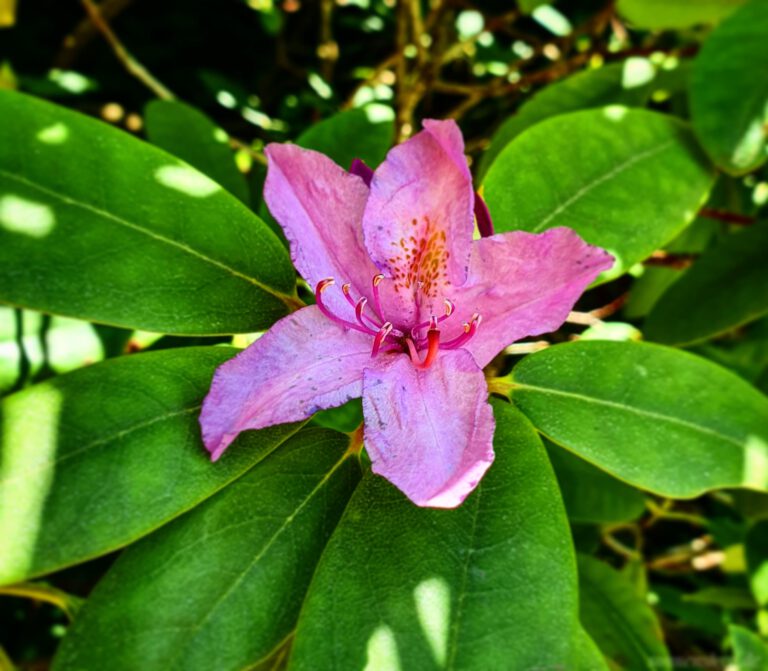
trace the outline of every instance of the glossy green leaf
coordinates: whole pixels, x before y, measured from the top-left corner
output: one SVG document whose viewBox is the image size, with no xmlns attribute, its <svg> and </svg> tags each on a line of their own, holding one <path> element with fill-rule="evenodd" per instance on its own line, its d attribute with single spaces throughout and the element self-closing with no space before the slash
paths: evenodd
<svg viewBox="0 0 768 671">
<path fill-rule="evenodd" d="M 67 670 L 156 671 L 238 671 L 266 657 L 291 633 L 316 563 L 359 478 L 359 463 L 347 453 L 347 436 L 321 429 L 304 429 L 289 440 L 280 450 L 192 511 L 126 550 L 97 588 L 61 646 L 53 669 Z"/>
<path fill-rule="evenodd" d="M 583 625 L 605 656 L 612 660 L 618 669 L 630 671 L 671 671 L 672 666 L 669 654 L 663 641 L 661 629 L 653 611 L 636 592 L 633 586 L 623 575 L 602 562 L 585 555 L 578 555 L 580 603 L 580 617 Z"/>
<path fill-rule="evenodd" d="M 574 671 L 609 671 L 609 667 L 605 659 L 600 650 L 594 641 L 584 629 L 580 627 L 580 631 L 576 638 L 574 666 Z"/>
<path fill-rule="evenodd" d="M 526 357 L 512 371 L 512 399 L 547 437 L 610 473 L 634 485 L 665 496 L 688 498 L 721 487 L 768 488 L 768 399 L 740 377 L 704 359 L 677 350 L 645 343 L 586 341 L 557 345 Z"/>
<path fill-rule="evenodd" d="M 755 599 L 760 606 L 768 606 L 768 519 L 762 519 L 755 522 L 750 528 L 745 541 L 745 555 L 751 591 Z"/>
<path fill-rule="evenodd" d="M 644 495 L 638 490 L 615 478 L 570 452 L 550 443 L 547 445 L 549 457 L 555 471 L 569 518 L 574 522 L 614 523 L 636 519 L 645 511 Z"/>
<path fill-rule="evenodd" d="M 548 118 L 569 112 L 615 104 L 630 106 L 639 106 L 644 104 L 650 92 L 650 85 L 657 73 L 655 66 L 645 58 L 630 58 L 623 62 L 610 64 L 596 69 L 582 71 L 544 88 L 533 96 L 499 127 L 481 158 L 478 170 L 478 179 L 482 179 L 497 156 L 509 143 L 526 129 Z"/>
<path fill-rule="evenodd" d="M 237 169 L 227 133 L 199 110 L 184 103 L 166 100 L 153 100 L 146 107 L 144 113 L 145 130 L 148 138 L 153 144 L 185 161 L 218 183 L 242 201 L 248 205 L 250 197 L 244 175 Z"/>
<path fill-rule="evenodd" d="M 649 339 L 676 345 L 689 345 L 715 336 L 758 318 L 768 312 L 768 224 L 761 224 L 727 236 L 698 259 L 690 269 L 662 295 L 648 316 L 644 331 Z"/>
<path fill-rule="evenodd" d="M 618 0 L 617 9 L 621 16 L 630 22 L 634 27 L 656 29 L 679 29 L 701 24 L 709 24 L 718 22 L 742 5 L 747 0 Z"/>
<path fill-rule="evenodd" d="M 123 326 L 180 334 L 221 334 L 265 329 L 286 312 L 296 277 L 284 247 L 259 219 L 220 186 L 178 159 L 117 129 L 74 112 L 21 94 L 0 90 L 0 300 L 24 307 Z"/>
<path fill-rule="evenodd" d="M 654 112 L 611 106 L 606 108 L 569 113 L 546 120 L 526 130 L 501 152 L 486 175 L 484 195 L 491 212 L 497 231 L 520 230 L 539 232 L 557 226 L 570 226 L 588 242 L 604 248 L 616 257 L 614 268 L 601 276 L 604 280 L 618 276 L 671 240 L 691 221 L 706 198 L 713 181 L 712 169 L 685 124 L 673 118 Z"/>
<path fill-rule="evenodd" d="M 730 625 L 728 630 L 734 654 L 734 665 L 727 668 L 737 671 L 764 671 L 768 666 L 768 643 L 756 634 L 745 628 L 737 625 Z"/>
<path fill-rule="evenodd" d="M 296 430 L 295 425 L 248 433 L 215 465 L 211 463 L 199 437 L 198 414 L 215 368 L 237 352 L 233 348 L 181 348 L 117 358 L 52 379 L 5 398 L 0 407 L 0 528 L 4 548 L 0 556 L 0 584 L 52 571 L 121 548 L 196 505 L 249 469 Z"/>
<path fill-rule="evenodd" d="M 754 170 L 767 160 L 766 125 L 768 121 L 768 77 L 762 76 L 768 69 L 768 4 L 762 0 L 756 0 L 748 3 L 722 23 L 706 40 L 695 61 L 690 86 L 690 102 L 693 127 L 704 147 L 717 165 L 731 174 L 740 175 Z"/>
<path fill-rule="evenodd" d="M 384 479 L 368 474 L 356 491 L 319 564 L 299 620 L 290 667 L 293 671 L 347 669 L 518 669 L 563 665 L 571 659 L 571 644 L 577 635 L 574 563 L 567 525 L 557 486 L 542 445 L 529 423 L 511 405 L 496 402 L 496 461 L 473 494 L 456 510 L 418 509 Z"/>
<path fill-rule="evenodd" d="M 394 140 L 394 114 L 391 108 L 376 103 L 365 107 L 343 111 L 311 126 L 297 138 L 296 143 L 300 146 L 326 154 L 344 169 L 348 169 L 355 158 L 359 158 L 373 168 L 383 161 Z"/>
</svg>

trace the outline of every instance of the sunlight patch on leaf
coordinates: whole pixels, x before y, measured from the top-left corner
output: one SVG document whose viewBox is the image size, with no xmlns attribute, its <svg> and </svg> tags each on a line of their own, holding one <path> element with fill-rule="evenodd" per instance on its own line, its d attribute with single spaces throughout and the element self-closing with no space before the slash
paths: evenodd
<svg viewBox="0 0 768 671">
<path fill-rule="evenodd" d="M 36 138 L 40 141 L 47 144 L 56 145 L 62 144 L 67 141 L 69 134 L 69 130 L 66 125 L 60 122 L 57 122 L 40 130 L 36 135 Z"/>
<path fill-rule="evenodd" d="M 450 588 L 444 579 L 436 577 L 424 580 L 418 584 L 414 590 L 414 595 L 419 622 L 430 646 L 436 662 L 440 668 L 446 664 L 450 613 Z"/>
<path fill-rule="evenodd" d="M 22 574 L 32 563 L 45 502 L 54 476 L 54 470 L 49 467 L 57 450 L 57 434 L 62 398 L 58 390 L 48 386 L 40 386 L 25 392 L 22 396 L 9 397 L 5 403 L 0 432 L 2 455 L 0 468 L 0 538 L 13 539 L 14 543 L 4 549 L 0 576 Z"/>
<path fill-rule="evenodd" d="M 749 435 L 746 439 L 744 461 L 744 479 L 745 485 L 764 490 L 768 487 L 768 443 L 757 435 Z"/>
<path fill-rule="evenodd" d="M 393 631 L 388 625 L 381 624 L 373 633 L 370 637 L 367 644 L 367 661 L 363 671 L 401 671 L 402 667 L 398 652 L 397 645 Z"/>
<path fill-rule="evenodd" d="M 609 105 L 603 108 L 603 113 L 606 118 L 611 121 L 616 122 L 622 121 L 629 111 L 628 107 L 621 105 Z"/>
<path fill-rule="evenodd" d="M 656 70 L 654 66 L 648 59 L 640 57 L 634 57 L 626 59 L 622 72 L 622 89 L 628 89 L 637 88 L 646 84 L 653 80 L 656 74 Z"/>
<path fill-rule="evenodd" d="M 158 182 L 167 187 L 196 198 L 205 198 L 221 190 L 218 184 L 206 176 L 190 167 L 179 165 L 169 165 L 158 168 L 155 173 L 155 177 Z"/>
<path fill-rule="evenodd" d="M 53 210 L 47 205 L 19 196 L 10 194 L 0 197 L 0 226 L 11 233 L 20 233 L 35 238 L 42 238 L 47 236 L 52 230 L 55 224 L 55 216 Z"/>
</svg>

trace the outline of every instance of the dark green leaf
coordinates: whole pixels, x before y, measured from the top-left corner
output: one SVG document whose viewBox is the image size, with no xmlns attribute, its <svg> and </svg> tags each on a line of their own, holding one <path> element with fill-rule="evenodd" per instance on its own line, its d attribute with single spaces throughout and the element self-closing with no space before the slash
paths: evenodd
<svg viewBox="0 0 768 671">
<path fill-rule="evenodd" d="M 266 328 L 286 312 L 296 280 L 286 252 L 277 239 L 255 215 L 213 181 L 177 159 L 121 131 L 71 111 L 14 92 L 0 91 L 0 300 L 17 305 L 122 326 L 180 334 L 211 334 L 253 331 Z"/>
<path fill-rule="evenodd" d="M 523 104 L 516 113 L 501 125 L 492 138 L 490 145 L 481 158 L 477 177 L 481 180 L 498 154 L 517 136 L 526 129 L 548 118 L 569 112 L 613 104 L 632 106 L 643 106 L 649 95 L 652 82 L 656 76 L 656 68 L 646 58 L 632 58 L 620 63 L 614 63 L 595 69 L 580 72 L 544 88 Z"/>
<path fill-rule="evenodd" d="M 370 668 L 445 669 L 524 669 L 569 663 L 577 631 L 575 581 L 572 552 L 563 508 L 545 451 L 528 422 L 512 406 L 498 402 L 494 404 L 496 420 L 496 461 L 475 492 L 456 510 L 442 511 L 417 508 L 383 479 L 369 474 L 355 493 L 320 562 L 299 621 L 291 663 L 293 670 L 363 669 L 368 661 Z"/>
<path fill-rule="evenodd" d="M 754 523 L 749 530 L 745 543 L 745 555 L 751 591 L 760 606 L 768 606 L 768 519 L 763 519 Z"/>
<path fill-rule="evenodd" d="M 644 495 L 639 491 L 618 480 L 573 454 L 550 443 L 547 447 L 549 456 L 556 474 L 569 518 L 577 522 L 614 523 L 631 520 L 640 516 L 644 510 Z"/>
<path fill-rule="evenodd" d="M 501 152 L 486 175 L 484 194 L 498 231 L 519 230 L 538 232 L 557 226 L 570 226 L 588 242 L 604 248 L 616 257 L 615 267 L 603 275 L 603 280 L 617 277 L 672 239 L 691 221 L 706 198 L 713 181 L 712 169 L 685 124 L 671 117 L 653 112 L 612 106 L 601 109 L 575 112 L 548 119 L 526 130 Z"/>
<path fill-rule="evenodd" d="M 649 314 L 645 327 L 646 337 L 668 344 L 688 345 L 716 336 L 768 313 L 768 226 L 762 224 L 728 236 L 709 250 L 676 282 L 662 295 Z"/>
<path fill-rule="evenodd" d="M 736 375 L 704 359 L 672 349 L 645 343 L 587 341 L 557 345 L 526 357 L 514 368 L 512 399 L 547 437 L 627 482 L 662 495 L 688 498 L 716 488 L 740 486 L 765 490 L 768 486 L 768 399 Z"/>
<path fill-rule="evenodd" d="M 231 348 L 186 348 L 113 359 L 39 384 L 6 398 L 0 406 L 0 537 L 4 538 L 0 562 L 0 582 L 10 582 L 52 571 L 115 550 L 148 533 L 201 502 L 254 465 L 296 430 L 295 424 L 247 434 L 217 463 L 212 465 L 199 439 L 198 414 L 215 368 L 237 352 Z"/>
<path fill-rule="evenodd" d="M 663 29 L 678 29 L 701 24 L 715 23 L 721 20 L 743 4 L 747 0 L 618 0 L 617 9 L 622 16 L 638 28 Z"/>
<path fill-rule="evenodd" d="M 737 175 L 752 171 L 766 161 L 766 124 L 768 120 L 768 77 L 762 76 L 768 69 L 768 4 L 763 0 L 756 0 L 748 3 L 722 23 L 705 42 L 695 62 L 690 87 L 691 113 L 693 126 L 704 147 L 717 165 L 729 173 Z"/>
<path fill-rule="evenodd" d="M 579 572 L 580 614 L 582 623 L 601 651 L 621 669 L 632 671 L 671 671 L 672 667 L 655 614 L 636 592 L 632 584 L 621 574 L 602 562 L 585 555 L 578 555 Z"/>
<path fill-rule="evenodd" d="M 146 105 L 144 118 L 147 137 L 153 144 L 185 161 L 212 179 L 248 205 L 250 197 L 244 175 L 239 171 L 235 163 L 233 153 L 229 146 L 229 136 L 204 114 L 195 108 L 177 101 L 155 100 Z"/>
<path fill-rule="evenodd" d="M 54 668 L 102 671 L 153 671 L 195 670 L 238 671 L 266 657 L 291 633 L 316 562 L 359 478 L 359 466 L 347 453 L 347 436 L 319 429 L 306 429 L 293 436 L 279 451 L 189 513 L 126 550 L 100 584 L 61 646 Z"/>
<path fill-rule="evenodd" d="M 580 629 L 576 639 L 575 650 L 575 664 L 574 671 L 609 671 L 608 665 L 600 650 L 592 639 L 582 627 Z"/>
</svg>

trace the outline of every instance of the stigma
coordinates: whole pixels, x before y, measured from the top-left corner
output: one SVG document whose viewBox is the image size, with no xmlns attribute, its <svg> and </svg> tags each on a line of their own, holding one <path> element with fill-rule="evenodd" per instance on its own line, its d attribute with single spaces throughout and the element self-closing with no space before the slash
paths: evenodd
<svg viewBox="0 0 768 671">
<path fill-rule="evenodd" d="M 328 307 L 323 298 L 323 293 L 330 287 L 335 285 L 335 279 L 331 277 L 319 281 L 315 288 L 316 305 L 323 315 L 343 327 L 361 332 L 372 337 L 371 357 L 375 358 L 381 354 L 404 353 L 408 355 L 415 367 L 422 370 L 430 367 L 438 357 L 440 350 L 450 350 L 462 347 L 474 337 L 481 323 L 481 316 L 475 313 L 469 322 L 463 322 L 463 332 L 456 337 L 446 341 L 441 339 L 440 325 L 451 317 L 456 311 L 456 305 L 449 299 L 444 299 L 444 312 L 440 315 L 432 315 L 428 321 L 419 323 L 409 329 L 402 330 L 395 327 L 392 321 L 386 319 L 382 307 L 379 286 L 386 277 L 382 274 L 377 274 L 371 279 L 370 299 L 366 296 L 354 297 L 350 283 L 343 283 L 340 290 L 350 307 L 351 313 L 348 318 L 337 315 Z"/>
</svg>

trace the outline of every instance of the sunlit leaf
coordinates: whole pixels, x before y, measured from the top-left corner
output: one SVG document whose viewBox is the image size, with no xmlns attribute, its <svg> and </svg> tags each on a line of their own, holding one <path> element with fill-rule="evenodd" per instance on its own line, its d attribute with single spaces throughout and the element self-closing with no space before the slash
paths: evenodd
<svg viewBox="0 0 768 671">
<path fill-rule="evenodd" d="M 720 21 L 746 2 L 746 0 L 618 0 L 617 7 L 618 12 L 636 28 L 665 29 L 685 28 L 699 24 L 710 24 Z"/>
<path fill-rule="evenodd" d="M 102 581 L 64 641 L 53 669 L 132 671 L 136 669 L 164 671 L 238 671 L 266 657 L 291 633 L 316 562 L 360 476 L 358 464 L 347 452 L 348 437 L 318 428 L 298 432 L 277 452 L 230 485 L 187 514 L 127 550 Z"/>
<path fill-rule="evenodd" d="M 286 313 L 296 278 L 285 249 L 257 217 L 220 186 L 185 163 L 121 131 L 68 110 L 15 92 L 0 91 L 0 301 L 89 320 L 170 333 L 199 334 L 250 332 L 264 328 Z"/>
<path fill-rule="evenodd" d="M 749 172 L 763 164 L 768 156 L 766 152 L 766 125 L 768 121 L 768 78 L 758 74 L 768 72 L 768 41 L 764 38 L 768 32 L 768 3 L 758 0 L 748 3 L 721 24 L 704 43 L 694 65 L 690 88 L 691 112 L 693 126 L 704 147 L 717 165 L 727 172 L 737 175 Z"/>
<path fill-rule="evenodd" d="M 528 129 L 507 146 L 493 163 L 484 181 L 484 194 L 497 231 L 520 230 L 539 232 L 558 226 L 572 227 L 589 243 L 605 248 L 617 258 L 614 268 L 602 275 L 603 280 L 617 277 L 672 239 L 691 221 L 706 198 L 713 181 L 713 171 L 685 124 L 676 119 L 653 112 L 611 106 L 606 108 L 569 113 L 546 120 Z"/>
<path fill-rule="evenodd" d="M 249 469 L 296 430 L 295 424 L 247 434 L 213 467 L 200 440 L 197 416 L 215 368 L 236 352 L 231 348 L 207 348 L 178 349 L 113 359 L 28 388 L 3 400 L 0 406 L 0 533 L 4 548 L 0 556 L 0 582 L 6 583 L 49 572 L 118 549 L 159 527 L 205 499 Z"/>
<path fill-rule="evenodd" d="M 528 422 L 511 405 L 494 403 L 496 422 L 496 461 L 475 492 L 456 510 L 419 509 L 383 479 L 369 474 L 355 493 L 320 562 L 299 621 L 290 668 L 294 670 L 371 669 L 523 669 L 563 665 L 571 661 L 571 645 L 577 635 L 575 579 L 568 531 L 556 484 L 544 450 Z"/>
<path fill-rule="evenodd" d="M 557 345 L 526 357 L 514 368 L 512 399 L 546 436 L 610 473 L 637 486 L 662 495 L 689 498 L 715 488 L 742 487 L 764 490 L 768 489 L 768 398 L 736 375 L 704 359 L 674 349 L 644 343 L 587 341 Z"/>
</svg>

